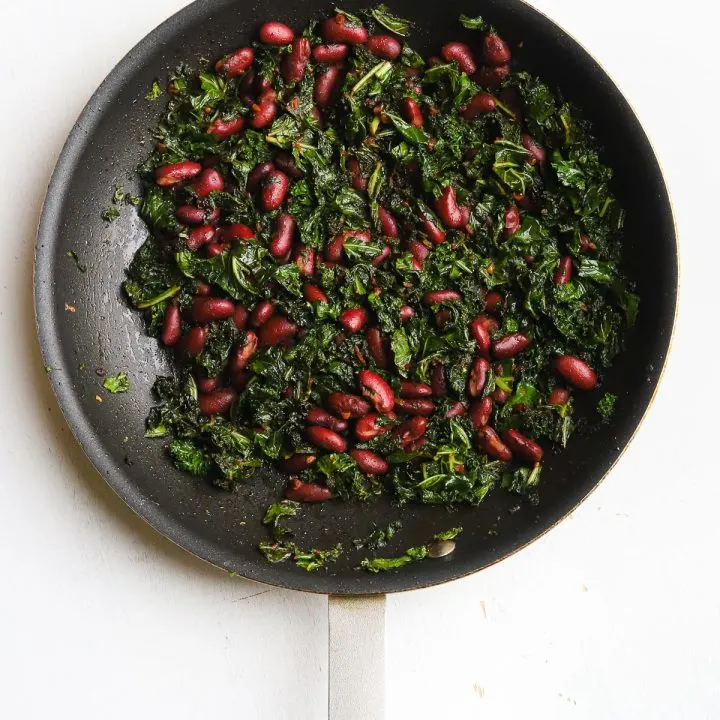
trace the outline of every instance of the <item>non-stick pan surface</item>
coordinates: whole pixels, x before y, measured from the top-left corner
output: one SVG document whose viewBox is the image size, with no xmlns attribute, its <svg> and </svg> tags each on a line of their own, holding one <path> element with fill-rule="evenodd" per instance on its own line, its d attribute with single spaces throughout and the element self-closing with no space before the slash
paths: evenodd
<svg viewBox="0 0 720 720">
<path fill-rule="evenodd" d="M 395 572 L 373 575 L 354 570 L 360 556 L 352 551 L 326 571 L 308 573 L 289 564 L 269 565 L 255 548 L 264 535 L 260 520 L 266 506 L 280 495 L 281 480 L 273 471 L 266 471 L 231 495 L 173 469 L 161 441 L 143 439 L 144 422 L 152 400 L 150 390 L 156 375 L 168 372 L 168 356 L 143 332 L 139 315 L 127 308 L 119 288 L 125 268 L 147 231 L 129 206 L 112 225 L 100 219 L 116 183 L 138 193 L 134 169 L 149 151 L 149 132 L 162 108 L 143 99 L 153 81 L 184 60 L 200 65 L 252 40 L 261 21 L 279 19 L 297 28 L 332 6 L 318 0 L 266 0 L 250 4 L 233 0 L 199 0 L 149 34 L 115 68 L 93 96 L 69 136 L 50 184 L 39 230 L 36 257 L 36 305 L 39 335 L 52 383 L 70 427 L 96 467 L 118 494 L 141 516 L 174 542 L 220 567 L 258 581 L 309 591 L 340 593 L 391 592 L 432 585 L 479 570 L 532 541 L 575 507 L 600 481 L 631 438 L 651 400 L 666 357 L 675 314 L 677 275 L 676 238 L 668 197 L 655 156 L 633 112 L 608 77 L 580 46 L 549 20 L 518 0 L 445 1 L 391 0 L 391 10 L 416 22 L 413 41 L 423 52 L 436 51 L 447 39 L 474 39 L 455 21 L 460 13 L 485 15 L 513 45 L 524 41 L 514 57 L 524 66 L 559 88 L 587 114 L 606 150 L 605 160 L 617 170 L 614 189 L 627 211 L 626 269 L 642 298 L 639 320 L 628 347 L 605 378 L 604 388 L 620 396 L 613 422 L 573 442 L 564 453 L 548 456 L 537 506 L 498 490 L 479 508 L 449 512 L 444 508 L 411 506 L 401 511 L 387 502 L 326 504 L 305 510 L 298 542 L 322 548 L 339 540 L 350 550 L 352 538 L 367 535 L 372 523 L 402 517 L 403 529 L 390 552 L 427 541 L 434 532 L 459 524 L 465 527 L 455 553 L 447 559 L 422 562 Z M 102 391 L 98 367 L 110 373 L 126 370 L 133 385 L 129 394 L 112 396 Z M 349 11 L 370 3 L 352 0 L 340 4 Z M 88 270 L 81 273 L 68 253 L 73 251 Z"/>
</svg>

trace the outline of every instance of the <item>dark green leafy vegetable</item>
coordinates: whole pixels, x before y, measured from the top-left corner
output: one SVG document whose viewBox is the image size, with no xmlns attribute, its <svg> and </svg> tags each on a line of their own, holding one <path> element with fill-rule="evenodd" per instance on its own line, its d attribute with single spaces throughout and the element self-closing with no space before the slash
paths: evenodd
<svg viewBox="0 0 720 720">
<path fill-rule="evenodd" d="M 611 393 L 605 393 L 599 401 L 597 405 L 597 411 L 603 418 L 606 422 L 610 419 L 614 413 L 617 400 L 617 396 Z"/>
<path fill-rule="evenodd" d="M 125 393 L 130 389 L 130 382 L 126 372 L 121 372 L 115 376 L 108 376 L 104 379 L 103 386 L 105 389 L 114 394 Z"/>
</svg>

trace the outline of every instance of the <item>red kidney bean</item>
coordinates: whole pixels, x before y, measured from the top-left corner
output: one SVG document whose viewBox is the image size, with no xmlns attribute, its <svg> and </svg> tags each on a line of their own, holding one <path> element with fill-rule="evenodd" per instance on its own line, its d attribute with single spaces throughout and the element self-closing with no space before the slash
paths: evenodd
<svg viewBox="0 0 720 720">
<path fill-rule="evenodd" d="M 366 334 L 366 339 L 369 351 L 372 358 L 376 365 L 382 369 L 387 369 L 390 364 L 390 356 L 388 344 L 386 339 L 378 328 L 369 328 Z"/>
<path fill-rule="evenodd" d="M 512 452 L 523 457 L 533 463 L 539 463 L 543 456 L 543 450 L 539 445 L 519 432 L 513 429 L 509 429 L 503 432 L 502 438 L 505 443 Z"/>
<path fill-rule="evenodd" d="M 467 389 L 468 394 L 472 397 L 478 397 L 481 395 L 486 383 L 488 373 L 490 370 L 490 363 L 485 357 L 480 357 L 474 361 L 469 375 Z"/>
<path fill-rule="evenodd" d="M 198 225 L 207 223 L 212 224 L 216 223 L 220 217 L 220 212 L 219 208 L 214 208 L 210 211 L 190 205 L 184 205 L 176 209 L 176 216 L 183 224 L 190 225 Z"/>
<path fill-rule="evenodd" d="M 374 55 L 389 60 L 395 60 L 400 55 L 402 48 L 400 42 L 392 36 L 385 34 L 377 34 L 369 37 L 367 41 L 367 49 Z"/>
<path fill-rule="evenodd" d="M 587 390 L 593 389 L 597 384 L 598 381 L 596 372 L 584 361 L 576 356 L 565 355 L 557 358 L 554 363 L 555 369 L 560 375 L 572 385 L 578 389 Z"/>
<path fill-rule="evenodd" d="M 207 337 L 207 329 L 203 327 L 192 327 L 183 338 L 181 344 L 184 351 L 192 357 L 198 356 L 203 350 Z"/>
<path fill-rule="evenodd" d="M 426 305 L 441 304 L 447 304 L 462 301 L 463 297 L 459 292 L 453 290 L 446 289 L 442 290 L 436 290 L 425 293 L 423 297 L 423 303 Z"/>
<path fill-rule="evenodd" d="M 293 179 L 300 179 L 304 176 L 304 172 L 296 165 L 295 160 L 292 154 L 287 152 L 282 151 L 275 156 L 274 163 L 277 168 Z"/>
<path fill-rule="evenodd" d="M 484 319 L 480 316 L 471 321 L 469 325 L 470 333 L 475 340 L 481 355 L 488 358 L 491 344 L 491 336 L 489 331 L 485 324 Z"/>
<path fill-rule="evenodd" d="M 245 72 L 252 64 L 254 60 L 254 52 L 252 48 L 248 47 L 243 47 L 228 55 L 216 63 L 215 68 L 218 73 L 222 72 L 229 78 L 235 77 Z"/>
<path fill-rule="evenodd" d="M 378 209 L 378 215 L 381 227 L 382 233 L 385 237 L 395 238 L 399 237 L 398 223 L 390 212 L 380 206 Z"/>
<path fill-rule="evenodd" d="M 509 399 L 510 393 L 505 390 L 501 388 L 497 387 L 492 393 L 491 395 L 494 401 L 503 404 Z"/>
<path fill-rule="evenodd" d="M 382 250 L 372 261 L 373 266 L 377 267 L 381 265 L 385 260 L 391 256 L 392 252 L 392 247 L 389 245 L 385 245 Z"/>
<path fill-rule="evenodd" d="M 252 376 L 250 372 L 246 370 L 241 370 L 236 372 L 232 371 L 230 374 L 230 385 L 239 393 L 243 392 L 247 386 Z"/>
<path fill-rule="evenodd" d="M 342 232 L 335 236 L 326 247 L 325 254 L 326 261 L 335 262 L 339 262 L 342 258 L 342 254 L 345 243 L 349 238 L 353 238 L 362 242 L 367 243 L 371 241 L 371 235 L 369 231 L 350 230 Z"/>
<path fill-rule="evenodd" d="M 521 141 L 529 156 L 528 161 L 529 165 L 544 165 L 546 160 L 546 153 L 545 149 L 537 145 L 533 139 L 529 134 L 525 133 L 521 135 Z"/>
<path fill-rule="evenodd" d="M 275 168 L 272 162 L 264 162 L 256 165 L 254 169 L 249 174 L 247 179 L 246 188 L 248 192 L 253 193 L 257 190 L 263 179 Z"/>
<path fill-rule="evenodd" d="M 494 357 L 500 360 L 504 360 L 512 358 L 529 347 L 531 343 L 530 339 L 522 333 L 516 332 L 504 336 L 493 342 L 492 348 Z"/>
<path fill-rule="evenodd" d="M 553 282 L 558 285 L 566 284 L 571 281 L 573 274 L 573 269 L 572 258 L 569 256 L 562 256 L 560 259 L 553 276 Z"/>
<path fill-rule="evenodd" d="M 565 388 L 560 387 L 553 389 L 548 398 L 548 405 L 565 405 L 569 401 L 570 395 L 569 391 Z"/>
<path fill-rule="evenodd" d="M 227 242 L 250 239 L 255 237 L 254 231 L 249 227 L 241 223 L 233 223 L 223 228 L 221 233 L 223 240 Z"/>
<path fill-rule="evenodd" d="M 462 111 L 463 118 L 467 121 L 471 121 L 481 115 L 484 115 L 494 111 L 497 106 L 495 98 L 491 95 L 485 92 L 481 92 L 474 95 Z"/>
<path fill-rule="evenodd" d="M 159 167 L 155 171 L 156 184 L 162 187 L 168 187 L 195 177 L 202 171 L 202 164 L 191 161 L 183 161 L 176 163 Z"/>
<path fill-rule="evenodd" d="M 462 402 L 456 402 L 446 412 L 444 417 L 448 419 L 465 415 L 467 413 L 467 409 L 466 405 Z"/>
<path fill-rule="evenodd" d="M 221 139 L 229 137 L 237 133 L 241 132 L 244 126 L 244 118 L 241 116 L 230 120 L 226 120 L 219 118 L 212 122 L 208 128 L 207 132 Z"/>
<path fill-rule="evenodd" d="M 589 237 L 585 234 L 581 234 L 580 239 L 580 247 L 581 251 L 586 252 L 596 252 L 597 248 L 596 244 L 590 241 Z"/>
<path fill-rule="evenodd" d="M 426 398 L 396 398 L 394 408 L 396 412 L 408 415 L 413 415 L 430 416 L 435 410 L 435 404 L 430 400 Z"/>
<path fill-rule="evenodd" d="M 350 451 L 350 455 L 355 461 L 361 471 L 370 475 L 379 475 L 387 473 L 390 469 L 390 465 L 384 458 L 369 450 L 362 450 L 356 449 Z"/>
<path fill-rule="evenodd" d="M 322 408 L 314 407 L 309 409 L 305 419 L 308 425 L 317 425 L 326 427 L 336 432 L 341 433 L 347 431 L 348 427 L 348 423 L 332 415 Z"/>
<path fill-rule="evenodd" d="M 424 119 L 419 105 L 416 100 L 410 97 L 406 97 L 402 100 L 400 108 L 403 119 L 412 126 L 418 128 L 422 128 L 424 123 Z"/>
<path fill-rule="evenodd" d="M 243 345 L 238 345 L 235 349 L 231 357 L 230 368 L 232 373 L 238 373 L 246 367 L 257 350 L 258 344 L 258 337 L 251 329 L 245 332 L 245 341 Z"/>
<path fill-rule="evenodd" d="M 325 303 L 325 304 L 329 302 L 327 295 L 317 286 L 312 284 L 305 284 L 303 287 L 303 296 L 307 301 L 312 303 L 316 302 Z"/>
<path fill-rule="evenodd" d="M 359 387 L 363 395 L 368 398 L 379 412 L 387 412 L 393 409 L 395 400 L 393 390 L 386 381 L 379 375 L 373 371 L 369 370 L 361 370 L 358 376 Z"/>
<path fill-rule="evenodd" d="M 325 486 L 310 482 L 306 483 L 302 482 L 299 478 L 292 478 L 284 493 L 285 498 L 291 500 L 298 502 L 315 503 L 324 502 L 332 499 L 333 497 L 331 490 Z"/>
<path fill-rule="evenodd" d="M 427 258 L 430 252 L 429 248 L 421 242 L 417 240 L 411 240 L 407 242 L 407 247 L 414 259 L 421 263 Z"/>
<path fill-rule="evenodd" d="M 469 222 L 470 218 L 470 209 L 466 206 L 460 206 L 459 208 L 461 223 L 460 227 L 463 228 L 467 226 Z"/>
<path fill-rule="evenodd" d="M 403 323 L 409 320 L 416 315 L 414 310 L 411 306 L 407 305 L 403 305 L 400 309 L 399 313 L 400 319 Z"/>
<path fill-rule="evenodd" d="M 413 416 L 408 420 L 399 425 L 393 432 L 393 436 L 399 439 L 400 443 L 404 445 L 408 443 L 416 440 L 426 433 L 428 421 L 424 416 Z"/>
<path fill-rule="evenodd" d="M 422 272 L 423 268 L 423 263 L 419 261 L 415 258 L 414 257 L 411 261 L 411 265 L 413 270 L 419 273 Z"/>
<path fill-rule="evenodd" d="M 266 127 L 274 121 L 278 113 L 279 107 L 275 99 L 275 91 L 269 91 L 259 98 L 257 103 L 252 105 L 253 114 L 249 123 L 253 129 L 261 129 Z"/>
<path fill-rule="evenodd" d="M 196 379 L 197 389 L 198 387 L 199 392 L 207 394 L 212 392 L 217 389 L 219 382 L 219 378 L 215 377 L 211 378 L 204 375 L 198 375 Z"/>
<path fill-rule="evenodd" d="M 244 75 L 239 85 L 239 92 L 241 99 L 246 105 L 250 106 L 254 103 L 256 72 L 251 66 Z"/>
<path fill-rule="evenodd" d="M 506 239 L 509 238 L 519 230 L 521 223 L 519 212 L 517 208 L 513 205 L 506 209 L 504 221 L 504 235 Z"/>
<path fill-rule="evenodd" d="M 298 328 L 296 324 L 292 322 L 286 317 L 282 315 L 273 315 L 268 321 L 261 326 L 259 333 L 259 341 L 261 346 L 271 346 L 283 343 L 293 337 L 297 334 Z"/>
<path fill-rule="evenodd" d="M 329 409 L 344 420 L 361 418 L 369 413 L 371 409 L 370 405 L 366 400 L 359 396 L 345 393 L 333 392 L 328 397 L 326 403 Z"/>
<path fill-rule="evenodd" d="M 493 66 L 500 66 L 507 65 L 511 59 L 511 52 L 507 44 L 498 36 L 492 33 L 488 33 L 484 39 L 482 49 L 483 59 L 486 64 Z"/>
<path fill-rule="evenodd" d="M 492 313 L 497 312 L 502 306 L 504 299 L 500 293 L 496 291 L 490 291 L 485 294 L 485 311 Z M 484 319 L 484 323 L 490 332 L 494 332 L 497 328 L 497 321 L 484 315 L 479 316 Z"/>
<path fill-rule="evenodd" d="M 483 452 L 489 456 L 504 462 L 509 462 L 512 458 L 512 454 L 510 450 L 502 441 L 493 428 L 487 425 L 477 428 L 478 437 Z"/>
<path fill-rule="evenodd" d="M 197 280 L 195 286 L 195 294 L 202 296 L 207 296 L 211 294 L 212 290 L 211 286 L 207 283 L 201 280 Z"/>
<path fill-rule="evenodd" d="M 329 451 L 337 453 L 342 453 L 346 451 L 347 447 L 347 442 L 342 436 L 328 428 L 320 426 L 310 426 L 305 429 L 306 436 L 310 443 L 316 446 Z"/>
<path fill-rule="evenodd" d="M 213 240 L 215 235 L 215 228 L 210 225 L 203 225 L 201 226 L 192 228 L 189 233 L 186 243 L 189 250 L 194 251 L 207 244 Z"/>
<path fill-rule="evenodd" d="M 237 304 L 235 307 L 233 315 L 233 321 L 236 328 L 240 330 L 244 330 L 248 322 L 249 314 L 247 310 L 243 305 Z"/>
<path fill-rule="evenodd" d="M 417 452 L 421 450 L 421 449 L 428 441 L 426 437 L 423 436 L 414 440 L 408 441 L 403 444 L 403 450 L 408 453 Z"/>
<path fill-rule="evenodd" d="M 271 238 L 269 249 L 271 254 L 276 258 L 282 257 L 292 248 L 296 227 L 295 219 L 287 213 L 281 213 L 276 220 L 275 230 Z"/>
<path fill-rule="evenodd" d="M 229 411 L 237 396 L 236 391 L 231 388 L 221 388 L 209 393 L 198 393 L 198 406 L 201 413 L 206 416 L 221 415 Z"/>
<path fill-rule="evenodd" d="M 438 329 L 443 329 L 450 322 L 452 317 L 452 313 L 447 309 L 442 309 L 435 313 L 435 324 Z"/>
<path fill-rule="evenodd" d="M 317 458 L 314 454 L 308 454 L 298 453 L 286 458 L 282 458 L 278 460 L 278 466 L 280 470 L 291 473 L 300 472 L 307 469 L 313 465 Z"/>
<path fill-rule="evenodd" d="M 250 325 L 255 328 L 259 328 L 271 318 L 275 312 L 275 303 L 270 300 L 264 299 L 257 302 L 250 315 Z"/>
<path fill-rule="evenodd" d="M 164 315 L 161 337 L 162 342 L 167 346 L 172 346 L 178 343 L 181 337 L 181 315 L 179 307 L 175 301 L 171 301 L 166 307 Z"/>
<path fill-rule="evenodd" d="M 364 192 L 367 187 L 367 178 L 362 175 L 361 168 L 356 158 L 348 158 L 346 161 L 346 167 L 350 174 L 352 187 L 359 192 Z"/>
<path fill-rule="evenodd" d="M 212 168 L 205 168 L 199 175 L 192 185 L 195 192 L 199 197 L 205 197 L 212 192 L 224 190 L 224 182 L 222 177 L 218 171 Z"/>
<path fill-rule="evenodd" d="M 369 316 L 367 312 L 364 308 L 351 308 L 343 311 L 340 315 L 338 319 L 341 325 L 350 333 L 357 333 L 361 331 L 369 321 Z"/>
<path fill-rule="evenodd" d="M 415 383 L 404 380 L 400 382 L 400 387 L 399 394 L 401 398 L 417 399 L 418 398 L 426 398 L 432 396 L 433 392 L 431 386 L 423 383 Z"/>
<path fill-rule="evenodd" d="M 286 45 L 292 42 L 294 38 L 294 33 L 292 29 L 283 23 L 273 21 L 264 23 L 259 30 L 259 37 L 260 41 L 266 44 L 280 46 Z"/>
<path fill-rule="evenodd" d="M 463 214 L 460 206 L 458 206 L 455 189 L 451 186 L 447 186 L 443 188 L 440 196 L 435 200 L 435 209 L 443 223 L 448 227 L 455 229 L 462 227 L 467 221 Z"/>
<path fill-rule="evenodd" d="M 436 244 L 442 244 L 445 240 L 445 233 L 431 220 L 427 218 L 423 218 L 421 222 L 423 229 L 432 242 Z"/>
<path fill-rule="evenodd" d="M 289 84 L 298 83 L 302 80 L 310 56 L 311 50 L 310 42 L 306 37 L 301 37 L 294 40 L 291 52 L 284 58 L 281 69 L 281 73 L 285 82 Z"/>
<path fill-rule="evenodd" d="M 192 304 L 191 317 L 194 322 L 202 324 L 225 319 L 233 316 L 235 309 L 234 303 L 230 300 L 224 298 L 214 297 L 195 297 Z"/>
<path fill-rule="evenodd" d="M 262 181 L 261 198 L 261 203 L 265 211 L 269 212 L 278 209 L 284 201 L 287 195 L 289 188 L 289 178 L 281 171 L 274 169 L 269 172 Z"/>
<path fill-rule="evenodd" d="M 374 438 L 391 430 L 391 424 L 379 425 L 376 421 L 382 416 L 378 413 L 371 413 L 359 419 L 358 419 L 355 425 L 355 433 L 358 439 L 362 442 L 370 441 Z M 394 413 L 388 413 L 385 417 L 394 420 L 396 417 Z"/>
<path fill-rule="evenodd" d="M 302 276 L 308 277 L 314 275 L 315 265 L 315 251 L 312 247 L 300 244 L 295 248 L 294 260 L 299 269 L 301 277 Z"/>
<path fill-rule="evenodd" d="M 444 366 L 440 363 L 434 363 L 431 370 L 431 385 L 434 397 L 443 397 L 447 395 L 447 386 Z"/>
<path fill-rule="evenodd" d="M 326 108 L 333 100 L 340 83 L 340 68 L 336 65 L 329 65 L 320 71 L 316 77 L 314 88 L 314 100 L 317 106 L 322 109 Z"/>
<path fill-rule="evenodd" d="M 493 407 L 493 399 L 489 395 L 473 403 L 471 407 L 471 418 L 473 427 L 478 428 L 486 426 L 489 422 Z"/>
<path fill-rule="evenodd" d="M 342 14 L 339 14 L 334 17 L 326 20 L 321 24 L 320 32 L 323 39 L 331 43 L 338 43 L 361 44 L 365 43 L 368 38 L 367 30 L 360 24 L 350 20 Z"/>
<path fill-rule="evenodd" d="M 496 89 L 500 87 L 504 79 L 509 75 L 510 69 L 508 65 L 503 65 L 495 67 L 484 66 L 473 76 L 473 80 L 480 86 L 490 89 Z"/>
<path fill-rule="evenodd" d="M 326 64 L 331 64 L 340 62 L 346 58 L 349 52 L 349 46 L 345 44 L 322 44 L 312 47 L 312 57 L 316 62 Z"/>
<path fill-rule="evenodd" d="M 469 46 L 461 42 L 452 41 L 444 45 L 441 50 L 441 56 L 447 62 L 456 62 L 462 71 L 469 75 L 475 74 L 477 66 L 471 50 Z"/>
</svg>

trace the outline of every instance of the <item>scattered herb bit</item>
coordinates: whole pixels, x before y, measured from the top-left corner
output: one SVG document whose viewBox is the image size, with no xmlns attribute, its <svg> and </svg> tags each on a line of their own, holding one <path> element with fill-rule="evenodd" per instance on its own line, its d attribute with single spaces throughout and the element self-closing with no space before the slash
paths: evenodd
<svg viewBox="0 0 720 720">
<path fill-rule="evenodd" d="M 428 555 L 429 550 L 427 546 L 419 546 L 409 548 L 400 556 L 389 558 L 364 558 L 361 562 L 361 567 L 366 570 L 373 573 L 397 569 L 414 562 L 425 559 Z"/>
<path fill-rule="evenodd" d="M 114 394 L 125 393 L 130 389 L 130 384 L 128 376 L 125 372 L 121 372 L 115 376 L 107 376 L 103 383 L 103 387 L 110 392 Z"/>
<path fill-rule="evenodd" d="M 102 219 L 107 222 L 110 223 L 119 217 L 120 214 L 117 208 L 112 205 L 104 210 L 101 214 Z"/>
<path fill-rule="evenodd" d="M 456 527 L 447 530 L 443 532 L 438 533 L 433 536 L 433 539 L 440 541 L 447 540 L 451 540 L 455 538 L 464 531 L 462 527 Z"/>
<path fill-rule="evenodd" d="M 603 395 L 597 405 L 597 412 L 602 416 L 605 421 L 608 421 L 614 413 L 617 400 L 617 395 L 608 392 Z"/>
<path fill-rule="evenodd" d="M 79 261 L 79 259 L 75 251 L 69 250 L 71 251 L 67 251 L 66 255 L 72 259 L 75 263 L 78 270 L 83 273 L 87 271 L 87 266 Z"/>
<path fill-rule="evenodd" d="M 45 370 L 46 374 L 50 375 L 53 371 L 55 369 L 49 366 L 45 366 Z"/>
<path fill-rule="evenodd" d="M 366 538 L 353 540 L 354 546 L 358 549 L 366 548 L 373 552 L 387 545 L 390 540 L 396 535 L 402 526 L 401 520 L 395 520 L 390 522 L 385 528 L 375 527 Z"/>
<path fill-rule="evenodd" d="M 305 550 L 298 548 L 296 544 L 292 542 L 283 543 L 279 542 L 264 542 L 259 545 L 260 550 L 269 562 L 274 563 L 281 562 L 292 559 L 298 567 L 309 572 L 325 567 L 328 563 L 336 561 L 342 552 L 342 545 L 338 543 L 335 547 L 324 550 L 317 549 Z"/>
<path fill-rule="evenodd" d="M 151 88 L 144 98 L 148 101 L 153 101 L 159 98 L 162 94 L 162 89 L 158 80 L 156 78 L 152 84 Z"/>
</svg>

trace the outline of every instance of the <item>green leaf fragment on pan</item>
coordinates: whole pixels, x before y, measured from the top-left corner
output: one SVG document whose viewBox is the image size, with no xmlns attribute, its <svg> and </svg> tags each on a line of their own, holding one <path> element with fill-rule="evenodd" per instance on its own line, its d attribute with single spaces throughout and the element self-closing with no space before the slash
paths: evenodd
<svg viewBox="0 0 720 720">
<path fill-rule="evenodd" d="M 388 6 L 384 4 L 380 4 L 369 11 L 374 19 L 384 27 L 396 34 L 401 36 L 405 36 L 409 35 L 413 24 L 409 20 L 396 16 L 389 12 Z"/>
<path fill-rule="evenodd" d="M 162 89 L 158 80 L 154 79 L 149 92 L 145 96 L 146 101 L 153 101 L 158 99 L 162 94 Z"/>
<path fill-rule="evenodd" d="M 459 21 L 462 26 L 468 29 L 479 30 L 486 30 L 491 27 L 486 23 L 481 16 L 471 17 L 461 14 L 459 18 Z"/>
<path fill-rule="evenodd" d="M 79 271 L 83 273 L 87 271 L 87 266 L 83 263 L 81 263 L 75 251 L 70 250 L 66 252 L 67 257 L 70 257 L 74 261 L 76 266 Z"/>
<path fill-rule="evenodd" d="M 464 531 L 462 527 L 454 527 L 442 532 L 433 535 L 433 539 L 438 541 L 451 540 L 455 538 Z"/>
<path fill-rule="evenodd" d="M 606 392 L 597 404 L 597 412 L 602 416 L 605 421 L 607 421 L 611 418 L 615 411 L 616 403 L 618 399 L 616 395 L 608 392 Z"/>
<path fill-rule="evenodd" d="M 107 222 L 112 222 L 120 216 L 120 214 L 117 208 L 113 206 L 111 206 L 102 211 L 101 216 L 102 219 Z"/>
<path fill-rule="evenodd" d="M 115 376 L 107 376 L 103 383 L 103 387 L 111 393 L 116 394 L 127 392 L 130 388 L 130 382 L 126 372 L 121 372 Z"/>
<path fill-rule="evenodd" d="M 374 573 L 385 571 L 398 569 L 406 565 L 427 558 L 429 552 L 427 546 L 418 546 L 409 548 L 401 555 L 396 557 L 382 558 L 365 558 L 361 561 L 360 566 L 367 571 Z"/>
</svg>

